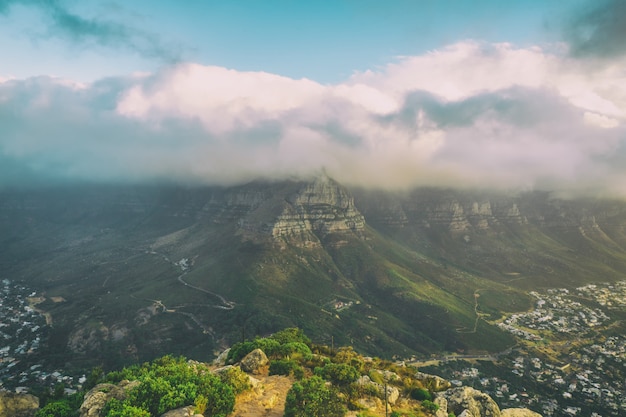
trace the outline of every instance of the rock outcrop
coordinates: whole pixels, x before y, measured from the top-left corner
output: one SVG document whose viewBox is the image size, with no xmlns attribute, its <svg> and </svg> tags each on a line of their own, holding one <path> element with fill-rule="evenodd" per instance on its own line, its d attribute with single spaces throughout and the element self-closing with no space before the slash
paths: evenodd
<svg viewBox="0 0 626 417">
<path fill-rule="evenodd" d="M 387 385 L 387 391 L 385 396 L 385 386 L 381 384 L 377 383 L 373 381 L 367 376 L 362 376 L 355 382 L 360 386 L 367 389 L 375 391 L 378 398 L 383 399 L 386 397 L 388 403 L 392 405 L 396 403 L 400 395 L 399 389 L 393 386 Z"/>
<path fill-rule="evenodd" d="M 470 412 L 465 416 L 478 417 L 501 417 L 501 412 L 498 406 L 490 396 L 482 392 L 469 387 L 458 387 L 437 394 L 437 397 L 443 397 L 447 403 L 447 408 L 446 412 L 451 412 L 458 416 L 465 412 Z"/>
<path fill-rule="evenodd" d="M 424 387 L 427 387 L 430 391 L 435 392 L 443 391 L 451 388 L 450 382 L 445 379 L 438 376 L 424 373 L 420 372 L 415 373 L 415 378 L 422 383 Z"/>
<path fill-rule="evenodd" d="M 96 385 L 93 389 L 86 393 L 82 404 L 80 408 L 80 417 L 100 417 L 100 412 L 108 401 L 114 398 L 121 401 L 125 399 L 128 391 L 140 384 L 138 381 L 122 381 L 119 385 L 105 383 Z"/>
<path fill-rule="evenodd" d="M 269 360 L 265 354 L 261 349 L 255 349 L 244 357 L 241 361 L 240 366 L 243 371 L 248 373 L 257 374 L 259 373 L 261 369 L 269 364 Z"/>
<path fill-rule="evenodd" d="M 0 392 L 0 417 L 32 417 L 39 408 L 39 399 L 31 394 L 19 394 L 7 392 Z"/>
<path fill-rule="evenodd" d="M 195 406 L 188 406 L 169 411 L 161 415 L 161 417 L 204 417 L 202 416 L 204 415 L 195 413 Z"/>
<path fill-rule="evenodd" d="M 511 408 L 509 409 L 505 409 L 501 410 L 501 417 L 542 417 L 541 414 L 535 412 L 528 409 L 522 408 Z"/>
</svg>

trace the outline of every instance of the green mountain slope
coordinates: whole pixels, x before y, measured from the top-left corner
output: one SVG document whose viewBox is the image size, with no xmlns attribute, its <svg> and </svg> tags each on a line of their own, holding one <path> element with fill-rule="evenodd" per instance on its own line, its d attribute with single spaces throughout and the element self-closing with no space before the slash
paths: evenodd
<svg viewBox="0 0 626 417">
<path fill-rule="evenodd" d="M 297 325 L 319 343 L 351 344 L 364 352 L 385 357 L 440 352 L 504 351 L 514 341 L 491 323 L 504 311 L 521 311 L 531 307 L 525 291 L 539 287 L 575 286 L 581 283 L 623 279 L 626 275 L 626 204 L 614 201 L 559 200 L 540 193 L 516 195 L 425 189 L 402 195 L 346 189 L 327 177 L 311 182 L 255 183 L 229 188 L 92 187 L 39 190 L 3 191 L 0 206 L 0 278 L 20 280 L 46 299 L 36 307 L 52 317 L 48 347 L 40 353 L 51 362 L 81 366 L 102 363 L 109 367 L 169 352 L 207 360 L 218 348 L 243 338 L 262 334 Z"/>
</svg>

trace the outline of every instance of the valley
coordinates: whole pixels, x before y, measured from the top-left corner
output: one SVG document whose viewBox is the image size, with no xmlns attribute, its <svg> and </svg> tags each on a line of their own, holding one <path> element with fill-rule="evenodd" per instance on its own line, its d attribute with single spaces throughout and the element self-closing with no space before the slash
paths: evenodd
<svg viewBox="0 0 626 417">
<path fill-rule="evenodd" d="M 294 326 L 301 328 L 318 344 L 352 345 L 361 352 L 390 359 L 455 358 L 503 365 L 500 375 L 509 372 L 516 356 L 537 357 L 550 366 L 584 369 L 566 358 L 576 352 L 606 350 L 609 337 L 618 337 L 624 308 L 620 293 L 626 273 L 626 203 L 613 200 L 562 199 L 543 192 L 507 193 L 427 188 L 396 194 L 346 187 L 325 176 L 309 181 L 258 182 L 232 187 L 175 187 L 85 186 L 3 191 L 0 203 L 0 279 L 8 279 L 44 300 L 35 307 L 48 315 L 45 344 L 18 364 L 25 370 L 39 363 L 49 372 L 65 372 L 81 375 L 96 365 L 108 370 L 168 353 L 206 361 L 234 342 Z"/>
</svg>

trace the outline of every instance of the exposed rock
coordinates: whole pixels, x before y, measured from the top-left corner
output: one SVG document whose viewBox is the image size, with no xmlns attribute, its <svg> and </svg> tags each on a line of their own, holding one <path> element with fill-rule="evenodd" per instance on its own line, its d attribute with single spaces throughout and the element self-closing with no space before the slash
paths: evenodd
<svg viewBox="0 0 626 417">
<path fill-rule="evenodd" d="M 226 365 L 226 361 L 229 351 L 230 353 L 230 348 L 228 348 L 218 355 L 218 356 L 213 362 L 214 365 L 218 366 L 222 366 Z"/>
<path fill-rule="evenodd" d="M 365 397 L 361 398 L 360 398 L 356 401 L 359 406 L 366 410 L 375 410 L 379 409 L 384 408 L 384 406 L 379 398 Z"/>
<path fill-rule="evenodd" d="M 333 180 L 324 175 L 311 183 L 306 184 L 295 193 L 288 197 L 282 212 L 271 225 L 269 231 L 272 236 L 285 236 L 296 233 L 311 232 L 322 236 L 331 233 L 349 231 L 362 230 L 366 224 L 364 218 L 354 205 L 353 197 L 346 190 Z"/>
<path fill-rule="evenodd" d="M 255 382 L 251 390 L 245 391 L 238 396 L 234 410 L 230 417 L 255 417 L 259 416 L 270 417 L 282 417 L 284 414 L 284 408 L 287 392 L 291 388 L 293 381 L 289 377 L 276 375 L 270 376 L 259 376 L 259 379 L 254 378 Z"/>
<path fill-rule="evenodd" d="M 535 412 L 528 409 L 522 408 L 511 408 L 507 409 L 501 410 L 501 417 L 542 417 L 541 414 Z"/>
<path fill-rule="evenodd" d="M 363 387 L 369 387 L 374 389 L 377 393 L 377 397 L 381 399 L 385 399 L 385 386 L 381 384 L 377 383 L 373 381 L 367 376 L 362 376 L 355 382 Z M 387 385 L 387 393 L 386 391 L 387 402 L 392 405 L 395 404 L 399 397 L 400 393 L 398 389 L 393 386 Z"/>
<path fill-rule="evenodd" d="M 240 366 L 243 371 L 254 374 L 258 374 L 261 368 L 267 365 L 270 362 L 264 352 L 260 349 L 255 349 L 247 355 L 241 360 Z"/>
<path fill-rule="evenodd" d="M 161 417 L 202 417 L 202 414 L 199 414 L 195 413 L 195 406 L 185 406 L 187 407 L 178 408 L 180 409 L 171 410 L 161 415 Z"/>
<path fill-rule="evenodd" d="M 100 350 L 101 342 L 109 338 L 109 329 L 101 323 L 99 323 L 95 326 L 90 324 L 78 328 L 69 336 L 67 345 L 70 350 L 75 353 L 79 353 L 83 354 L 89 351 Z"/>
<path fill-rule="evenodd" d="M 500 409 L 493 399 L 488 395 L 470 387 L 458 387 L 437 394 L 438 397 L 444 397 L 447 401 L 447 411 L 459 415 L 466 410 L 470 412 L 472 417 L 501 417 Z"/>
<path fill-rule="evenodd" d="M 447 401 L 445 398 L 441 397 L 436 397 L 433 402 L 439 407 L 437 411 L 436 412 L 436 417 L 448 417 L 447 405 Z"/>
<path fill-rule="evenodd" d="M 451 388 L 451 383 L 445 379 L 438 376 L 424 373 L 420 372 L 415 373 L 415 378 L 431 391 L 436 392 L 443 391 Z"/>
<path fill-rule="evenodd" d="M 0 392 L 0 417 L 32 417 L 39 408 L 39 399 L 31 394 L 19 394 L 8 392 Z"/>
<path fill-rule="evenodd" d="M 372 372 L 376 373 L 382 376 L 383 379 L 389 382 L 390 381 L 396 381 L 400 380 L 400 378 L 397 373 L 391 371 L 385 370 L 380 370 L 376 369 L 372 371 Z"/>
<path fill-rule="evenodd" d="M 127 392 L 131 389 L 139 385 L 139 381 L 123 381 L 117 385 L 105 383 L 96 385 L 93 389 L 86 393 L 82 404 L 80 408 L 80 417 L 100 417 L 100 413 L 106 403 L 110 400 L 114 398 L 118 400 L 123 401 L 126 397 Z"/>
</svg>

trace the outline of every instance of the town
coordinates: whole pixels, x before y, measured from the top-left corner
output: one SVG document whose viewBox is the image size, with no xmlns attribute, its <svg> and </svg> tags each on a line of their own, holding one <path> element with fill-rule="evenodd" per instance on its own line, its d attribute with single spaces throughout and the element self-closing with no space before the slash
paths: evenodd
<svg viewBox="0 0 626 417">
<path fill-rule="evenodd" d="M 519 338 L 520 343 L 509 351 L 497 356 L 497 361 L 447 361 L 426 370 L 450 379 L 456 385 L 469 385 L 488 393 L 503 407 L 527 407 L 547 416 L 585 416 L 600 417 L 625 415 L 626 411 L 625 383 L 626 379 L 626 339 L 620 326 L 626 303 L 626 282 L 593 284 L 571 290 L 563 288 L 530 293 L 536 300 L 532 311 L 510 315 L 497 325 Z"/>
<path fill-rule="evenodd" d="M 37 354 L 44 345 L 48 328 L 46 316 L 41 312 L 37 311 L 34 305 L 42 298 L 24 286 L 13 282 L 8 279 L 3 279 L 0 283 L 0 390 L 8 390 L 20 393 L 28 392 L 28 387 L 39 386 L 52 388 L 62 386 L 66 394 L 72 394 L 85 380 L 84 375 L 78 378 L 63 374 L 62 370 L 57 369 L 47 370 L 37 358 Z"/>
<path fill-rule="evenodd" d="M 468 385 L 487 393 L 503 408 L 526 407 L 547 416 L 564 417 L 579 416 L 603 417 L 624 415 L 626 411 L 626 338 L 621 323 L 626 305 L 626 281 L 621 282 L 593 284 L 574 289 L 551 289 L 529 293 L 535 300 L 533 308 L 529 312 L 512 314 L 501 319 L 496 325 L 517 337 L 519 343 L 507 351 L 492 355 L 479 355 L 471 359 L 449 355 L 436 366 L 424 366 L 419 370 L 442 376 L 450 380 L 453 385 Z M 45 298 L 22 285 L 3 278 L 0 290 L 0 389 L 26 393 L 29 387 L 58 389 L 60 385 L 67 394 L 71 394 L 85 382 L 85 375 L 78 376 L 68 375 L 61 369 L 46 369 L 45 361 L 38 359 L 37 353 L 45 348 L 46 334 L 52 319 L 36 307 Z M 352 301 L 334 299 L 327 303 L 329 308 L 337 312 L 352 306 Z"/>
</svg>

